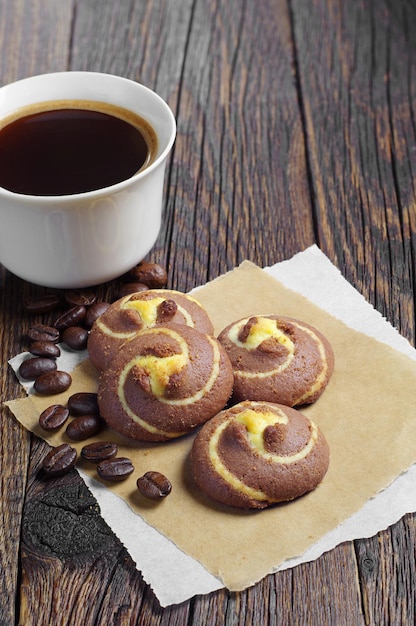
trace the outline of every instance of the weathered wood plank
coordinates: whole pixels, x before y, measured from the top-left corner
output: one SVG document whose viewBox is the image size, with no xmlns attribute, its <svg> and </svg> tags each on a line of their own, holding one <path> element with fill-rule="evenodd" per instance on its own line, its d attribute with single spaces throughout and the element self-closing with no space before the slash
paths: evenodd
<svg viewBox="0 0 416 626">
<path fill-rule="evenodd" d="M 416 68 L 412 47 L 416 33 L 415 6 L 409 1 L 391 2 L 313 0 L 293 0 L 291 4 L 300 93 L 304 116 L 307 150 L 318 230 L 318 241 L 323 249 L 338 265 L 349 280 L 414 344 L 415 340 L 414 278 L 416 202 L 414 180 L 416 161 L 416 137 L 414 118 L 414 96 Z M 415 614 L 414 571 L 415 566 L 414 537 L 414 516 L 409 516 L 375 538 L 356 542 L 366 624 L 390 624 L 413 623 Z M 406 549 L 397 549 L 405 541 Z"/>
<path fill-rule="evenodd" d="M 342 626 L 360 626 L 365 624 L 361 606 L 354 548 L 352 544 L 344 544 L 329 553 L 323 555 L 315 561 L 267 577 L 256 585 L 243 592 L 230 594 L 224 591 L 197 599 L 194 603 L 192 624 L 202 624 L 212 626 L 221 623 L 229 625 L 240 624 L 267 624 L 275 626 L 282 624 L 298 625 L 305 624 L 332 624 Z"/>
<path fill-rule="evenodd" d="M 175 192 L 168 200 L 165 247 L 169 247 L 175 284 L 184 289 L 212 278 L 236 265 L 246 258 L 260 264 L 269 264 L 303 248 L 313 242 L 313 233 L 301 121 L 293 77 L 291 37 L 286 1 L 256 3 L 235 1 L 229 2 L 195 3 L 178 104 L 178 136 L 169 181 Z"/>
<path fill-rule="evenodd" d="M 72 0 L 47 0 L 28 2 L 21 0 L 11 3 L 4 0 L 0 4 L 0 85 L 43 71 L 56 71 L 66 69 L 71 29 Z M 19 549 L 22 511 L 26 484 L 26 476 L 30 446 L 30 437 L 14 420 L 5 408 L 1 407 L 0 443 L 2 452 L 0 456 L 0 479 L 1 483 L 0 514 L 2 521 L 0 532 L 0 618 L 1 624 L 14 624 L 16 617 L 16 598 L 19 594 Z M 7 365 L 7 359 L 17 351 L 23 330 L 15 323 L 21 313 L 22 283 L 2 270 L 0 274 L 0 303 L 1 319 L 0 328 L 1 372 L 0 397 L 4 399 L 14 397 L 21 393 Z"/>
<path fill-rule="evenodd" d="M 318 238 L 320 246 L 369 300 L 414 342 L 414 254 L 415 192 L 412 180 L 416 165 L 416 142 L 412 93 L 416 71 L 416 67 L 409 43 L 414 35 L 416 12 L 413 4 L 404 0 L 395 3 L 362 1 L 345 2 L 328 0 L 292 0 L 292 10 L 301 101 L 304 114 L 308 161 L 314 193 L 314 209 L 319 227 Z"/>
<path fill-rule="evenodd" d="M 414 623 L 416 614 L 416 595 L 414 587 L 416 572 L 415 552 L 416 524 L 414 515 L 406 515 L 400 522 L 382 532 L 376 537 L 356 542 L 357 557 L 359 568 L 360 582 L 363 589 L 363 608 L 366 619 L 366 624 L 409 624 Z"/>
<path fill-rule="evenodd" d="M 47 72 L 67 70 L 67 66 L 71 35 L 71 28 L 74 0 L 34 0 L 30 2 L 23 0 L 16 0 L 12 2 L 1 0 L 0 5 L 0 80 L 1 85 L 35 74 Z"/>
</svg>

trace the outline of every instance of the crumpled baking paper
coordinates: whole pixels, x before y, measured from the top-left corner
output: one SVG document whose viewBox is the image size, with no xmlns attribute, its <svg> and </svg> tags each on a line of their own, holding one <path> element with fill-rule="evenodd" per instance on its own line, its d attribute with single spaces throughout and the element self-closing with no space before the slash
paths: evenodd
<svg viewBox="0 0 416 626">
<path fill-rule="evenodd" d="M 201 563 L 185 554 L 171 541 L 131 510 L 127 503 L 85 472 L 78 470 L 99 503 L 104 518 L 127 548 L 146 582 L 151 586 L 161 605 L 166 606 L 182 602 L 196 595 L 209 593 L 222 587 L 223 583 L 204 568 Z M 416 351 L 341 275 L 328 259 L 315 245 L 289 259 L 264 270 L 291 289 L 296 291 L 350 327 L 383 342 L 416 361 Z M 371 536 L 399 520 L 406 513 L 416 511 L 416 467 L 412 466 L 409 470 L 401 474 L 389 486 L 367 502 L 359 511 L 323 537 L 298 557 L 286 560 L 271 571 L 279 571 L 317 558 L 325 552 L 345 541 Z M 85 359 L 86 354 L 63 350 L 60 368 L 70 372 L 80 360 Z M 25 354 L 13 358 L 10 362 L 16 372 Z M 30 394 L 32 385 L 22 382 Z"/>
</svg>

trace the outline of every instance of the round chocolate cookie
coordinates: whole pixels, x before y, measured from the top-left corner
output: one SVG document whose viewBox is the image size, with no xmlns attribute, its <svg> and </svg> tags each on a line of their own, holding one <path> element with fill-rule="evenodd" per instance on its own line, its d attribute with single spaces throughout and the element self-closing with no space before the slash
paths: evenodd
<svg viewBox="0 0 416 626">
<path fill-rule="evenodd" d="M 213 326 L 205 309 L 190 295 L 172 290 L 157 289 L 140 292 L 128 295 L 114 302 L 95 322 L 89 335 L 88 344 L 89 357 L 93 365 L 100 370 L 105 369 L 122 346 L 136 335 L 138 331 L 160 324 L 173 323 L 184 324 L 209 334 L 213 334 Z"/>
<path fill-rule="evenodd" d="M 142 330 L 115 355 L 111 364 L 101 373 L 98 390 L 99 412 L 111 428 L 126 436 L 137 440 L 164 441 L 184 435 L 223 409 L 232 392 L 233 376 L 231 364 L 225 351 L 215 338 L 183 324 L 165 324 Z"/>
<path fill-rule="evenodd" d="M 324 436 L 315 423 L 297 410 L 286 406 L 272 403 L 245 401 L 219 413 L 205 424 L 196 436 L 191 452 L 191 458 L 193 478 L 198 487 L 213 499 L 224 504 L 245 509 L 261 509 L 276 503 L 292 500 L 316 488 L 326 474 L 329 464 L 329 448 Z"/>
<path fill-rule="evenodd" d="M 233 394 L 233 401 L 255 400 L 279 403 L 289 406 L 298 406 L 316 401 L 326 387 L 334 369 L 334 357 L 332 349 L 328 341 L 318 330 L 303 322 L 290 318 L 271 315 L 266 316 L 258 315 L 236 321 L 225 328 L 217 337 L 228 353 L 233 366 L 235 379 Z"/>
</svg>

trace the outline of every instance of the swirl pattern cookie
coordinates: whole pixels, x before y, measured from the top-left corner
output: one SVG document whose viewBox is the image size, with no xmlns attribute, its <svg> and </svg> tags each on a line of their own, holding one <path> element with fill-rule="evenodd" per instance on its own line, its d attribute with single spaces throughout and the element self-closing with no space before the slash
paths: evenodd
<svg viewBox="0 0 416 626">
<path fill-rule="evenodd" d="M 98 390 L 99 412 L 111 428 L 126 436 L 137 440 L 154 441 L 164 441 L 184 435 L 223 409 L 232 392 L 233 376 L 231 364 L 225 351 L 214 337 L 182 324 L 165 324 L 142 330 L 115 356 L 111 364 L 101 373 Z"/>
<path fill-rule="evenodd" d="M 191 453 L 192 470 L 194 481 L 200 489 L 217 502 L 244 509 L 261 509 L 280 502 L 290 501 L 316 488 L 325 476 L 329 465 L 329 449 L 326 439 L 316 424 L 297 410 L 287 406 L 270 403 L 245 401 L 221 412 L 204 425 L 195 438 Z"/>
<path fill-rule="evenodd" d="M 138 331 L 160 324 L 173 323 L 184 324 L 209 334 L 213 334 L 213 325 L 204 307 L 191 296 L 177 291 L 157 289 L 140 292 L 123 297 L 112 304 L 107 310 L 94 324 L 91 330 L 88 341 L 88 350 L 91 362 L 99 370 L 105 369 L 115 355 L 125 343 L 135 337 Z"/>
<path fill-rule="evenodd" d="M 235 380 L 233 394 L 233 401 L 238 402 L 245 400 L 260 400 L 283 404 L 292 407 L 311 403 L 317 400 L 326 387 L 333 372 L 334 364 L 334 355 L 328 340 L 316 329 L 306 323 L 290 318 L 271 315 L 267 316 L 258 315 L 239 320 L 226 327 L 217 338 L 226 350 L 233 365 Z"/>
</svg>

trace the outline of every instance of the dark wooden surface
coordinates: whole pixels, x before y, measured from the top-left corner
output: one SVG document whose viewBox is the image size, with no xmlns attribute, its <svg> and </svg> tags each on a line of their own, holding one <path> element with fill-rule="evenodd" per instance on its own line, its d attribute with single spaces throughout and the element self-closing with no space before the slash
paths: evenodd
<svg viewBox="0 0 416 626">
<path fill-rule="evenodd" d="M 92 70 L 115 73 L 143 82 L 168 100 L 178 120 L 178 138 L 167 167 L 164 224 L 150 258 L 168 266 L 170 288 L 186 290 L 212 279 L 246 259 L 265 266 L 280 261 L 316 242 L 348 280 L 411 341 L 415 344 L 416 166 L 416 4 L 411 0 L 117 0 L 0 0 L 0 85 L 37 73 L 65 70 Z M 2 407 L 0 438 L 0 625 L 193 625 L 310 624 L 315 625 L 414 624 L 416 619 L 415 580 L 415 517 L 412 513 L 373 538 L 344 544 L 313 562 L 269 577 L 242 593 L 217 592 L 163 610 L 131 560 L 95 510 L 77 475 L 44 485 L 36 475 L 47 445 L 24 431 Z M 23 395 L 6 361 L 20 350 L 29 321 L 22 308 L 23 297 L 42 291 L 0 269 L 1 399 Z M 71 551 L 61 542 L 64 526 L 86 540 Z M 117 290 L 117 281 L 99 288 L 101 298 L 110 298 Z M 62 519 L 45 538 L 41 519 Z M 98 531 L 103 540 L 93 541 Z"/>
</svg>

